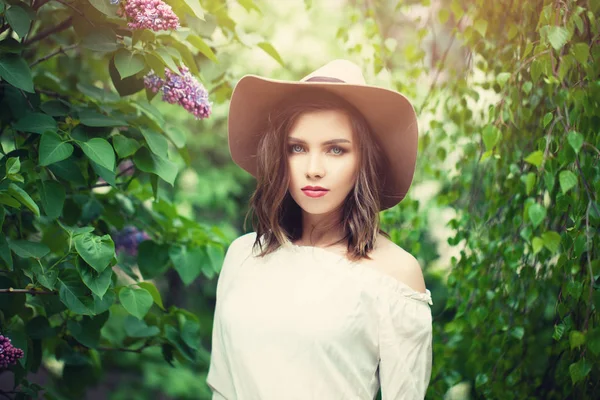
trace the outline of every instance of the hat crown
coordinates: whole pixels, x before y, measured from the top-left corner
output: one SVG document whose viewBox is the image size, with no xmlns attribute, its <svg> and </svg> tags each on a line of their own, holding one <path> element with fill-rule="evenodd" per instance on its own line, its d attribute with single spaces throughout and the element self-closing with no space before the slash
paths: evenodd
<svg viewBox="0 0 600 400">
<path fill-rule="evenodd" d="M 354 84 L 363 85 L 365 84 L 365 80 L 361 70 L 356 64 L 348 60 L 338 59 L 330 62 L 319 68 L 308 75 L 301 79 L 301 82 L 305 82 L 312 78 L 332 78 L 340 80 L 348 84 Z"/>
</svg>

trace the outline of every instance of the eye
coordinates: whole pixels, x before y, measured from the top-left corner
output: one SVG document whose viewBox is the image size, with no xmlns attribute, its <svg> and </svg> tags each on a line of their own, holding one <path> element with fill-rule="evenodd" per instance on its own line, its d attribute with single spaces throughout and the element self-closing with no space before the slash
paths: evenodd
<svg viewBox="0 0 600 400">
<path fill-rule="evenodd" d="M 331 148 L 331 152 L 336 155 L 340 155 L 344 153 L 344 150 L 340 147 L 336 146 Z"/>
<path fill-rule="evenodd" d="M 303 149 L 303 147 L 302 146 L 298 144 L 295 144 L 290 147 L 290 148 L 293 153 L 298 153 L 302 151 Z"/>
</svg>

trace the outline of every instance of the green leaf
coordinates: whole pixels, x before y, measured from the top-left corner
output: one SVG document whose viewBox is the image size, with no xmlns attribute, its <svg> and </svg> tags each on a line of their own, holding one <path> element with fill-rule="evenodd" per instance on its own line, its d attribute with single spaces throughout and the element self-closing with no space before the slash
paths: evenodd
<svg viewBox="0 0 600 400">
<path fill-rule="evenodd" d="M 546 128 L 547 126 L 551 121 L 553 117 L 553 114 L 550 112 L 549 112 L 544 116 L 543 121 L 543 127 Z"/>
<path fill-rule="evenodd" d="M 103 312 L 98 315 L 92 317 L 84 316 L 79 322 L 72 319 L 67 321 L 67 327 L 75 339 L 80 343 L 87 347 L 92 348 L 98 347 L 100 340 L 101 330 L 109 317 L 109 312 Z"/>
<path fill-rule="evenodd" d="M 42 207 L 45 213 L 49 218 L 54 219 L 58 218 L 62 213 L 66 196 L 65 187 L 59 182 L 52 180 L 47 180 L 43 181 L 40 181 L 38 185 L 38 190 L 40 194 L 40 199 Z"/>
<path fill-rule="evenodd" d="M 46 244 L 39 242 L 35 242 L 24 240 L 9 240 L 8 243 L 10 249 L 16 254 L 20 257 L 25 258 L 34 258 L 39 259 L 43 257 L 48 254 L 50 250 Z"/>
<path fill-rule="evenodd" d="M 443 25 L 448 21 L 450 14 L 449 10 L 446 8 L 442 7 L 439 11 L 438 13 L 438 17 L 441 24 Z"/>
<path fill-rule="evenodd" d="M 546 216 L 546 209 L 541 205 L 537 203 L 535 203 L 530 206 L 528 210 L 528 214 L 530 219 L 533 224 L 534 228 L 538 226 L 543 221 Z"/>
<path fill-rule="evenodd" d="M 543 152 L 538 150 L 531 153 L 523 160 L 537 167 L 541 165 L 543 158 Z"/>
<path fill-rule="evenodd" d="M 503 88 L 505 84 L 511 76 L 511 73 L 507 72 L 501 72 L 503 73 L 499 73 L 496 77 L 496 80 L 500 87 Z"/>
<path fill-rule="evenodd" d="M 583 359 L 575 363 L 572 363 L 569 367 L 569 371 L 573 385 L 580 381 L 584 380 L 591 370 L 593 366 L 589 362 Z"/>
<path fill-rule="evenodd" d="M 217 273 L 221 271 L 222 266 L 224 259 L 224 252 L 223 247 L 209 242 L 206 246 L 206 252 L 210 260 L 213 270 Z"/>
<path fill-rule="evenodd" d="M 202 248 L 196 247 L 189 250 L 186 246 L 178 245 L 172 245 L 169 249 L 169 256 L 175 269 L 186 286 L 188 286 L 200 275 L 202 266 L 206 265 L 208 260 L 203 251 Z"/>
<path fill-rule="evenodd" d="M 150 152 L 147 147 L 143 146 L 135 153 L 133 160 L 137 168 L 144 172 L 150 173 L 154 173 L 173 186 L 178 170 L 177 165 L 167 159 Z"/>
<path fill-rule="evenodd" d="M 97 112 L 89 109 L 84 109 L 79 112 L 79 119 L 82 125 L 93 127 L 113 127 L 128 126 L 128 122 L 124 120 L 111 117 Z"/>
<path fill-rule="evenodd" d="M 37 113 L 31 112 L 26 114 L 16 122 L 13 126 L 14 129 L 19 131 L 30 132 L 41 134 L 43 134 L 47 131 L 57 132 L 58 127 L 56 121 L 50 116 L 46 114 L 42 113 Z"/>
<path fill-rule="evenodd" d="M 572 46 L 571 51 L 576 60 L 583 66 L 586 66 L 588 62 L 589 56 L 589 49 L 590 51 L 588 44 L 586 43 L 580 42 L 582 43 L 577 43 Z"/>
<path fill-rule="evenodd" d="M 83 47 L 94 51 L 103 52 L 111 52 L 116 50 L 120 47 L 117 43 L 117 38 L 115 33 L 111 29 L 105 28 L 96 27 L 95 29 L 89 31 L 89 33 L 82 39 L 81 44 Z"/>
<path fill-rule="evenodd" d="M 583 135 L 575 131 L 570 131 L 567 136 L 567 139 L 569 143 L 575 152 L 576 153 L 578 154 L 584 142 L 584 138 Z"/>
<path fill-rule="evenodd" d="M 61 161 L 70 157 L 73 152 L 74 148 L 70 143 L 63 142 L 60 136 L 56 132 L 48 131 L 41 136 L 39 148 L 39 166 L 45 166 Z"/>
<path fill-rule="evenodd" d="M 155 326 L 148 326 L 145 321 L 136 318 L 128 314 L 124 321 L 124 326 L 126 334 L 130 337 L 138 338 L 145 337 L 149 337 L 157 335 L 160 333 L 160 329 Z"/>
<path fill-rule="evenodd" d="M 564 194 L 577 185 L 577 177 L 572 172 L 567 170 L 564 170 L 560 172 L 559 177 L 559 181 L 562 192 Z"/>
<path fill-rule="evenodd" d="M 11 253 L 9 245 L 6 239 L 5 235 L 0 235 L 0 259 L 3 260 L 8 270 L 9 271 L 13 271 L 13 264 L 12 253 Z M 3 295 L 0 295 L 0 299 L 2 299 Z"/>
<path fill-rule="evenodd" d="M 7 161 L 6 162 L 6 176 L 16 174 L 20 171 L 21 166 L 20 159 L 17 157 L 9 157 Z"/>
<path fill-rule="evenodd" d="M 534 254 L 536 254 L 540 252 L 544 245 L 544 240 L 539 237 L 534 237 L 532 241 L 532 246 Z"/>
<path fill-rule="evenodd" d="M 192 45 L 198 49 L 201 53 L 213 62 L 218 63 L 218 59 L 210 47 L 204 41 L 200 36 L 192 34 L 187 37 L 187 41 Z"/>
<path fill-rule="evenodd" d="M 597 328 L 592 329 L 588 335 L 587 344 L 587 348 L 596 356 L 600 355 L 600 329 L 596 327 Z"/>
<path fill-rule="evenodd" d="M 29 195 L 28 193 L 14 183 L 10 183 L 8 189 L 8 194 L 18 200 L 30 210 L 38 217 L 40 216 L 39 208 L 37 205 Z"/>
<path fill-rule="evenodd" d="M 59 297 L 68 309 L 77 314 L 88 315 L 95 315 L 94 299 L 90 295 L 91 293 L 88 288 L 84 286 L 76 270 L 72 269 L 62 270 L 58 279 L 59 285 Z"/>
<path fill-rule="evenodd" d="M 151 240 L 145 240 L 138 245 L 138 250 L 137 263 L 144 279 L 151 279 L 165 272 L 168 268 L 169 255 L 168 251 L 170 246 L 166 244 L 159 244 Z"/>
<path fill-rule="evenodd" d="M 492 150 L 497 144 L 501 137 L 501 133 L 499 129 L 493 125 L 486 125 L 483 131 L 483 139 L 486 150 Z"/>
<path fill-rule="evenodd" d="M 119 292 L 119 299 L 124 308 L 131 314 L 140 320 L 143 319 L 150 309 L 153 303 L 153 299 L 150 293 L 146 290 L 127 287 L 123 287 Z"/>
<path fill-rule="evenodd" d="M 181 354 L 183 356 L 191 362 L 195 362 L 196 358 L 196 352 L 184 342 L 176 328 L 170 325 L 165 325 L 164 330 L 165 336 L 176 348 Z"/>
<path fill-rule="evenodd" d="M 122 80 L 137 73 L 141 71 L 145 68 L 145 60 L 143 56 L 139 54 L 135 54 L 125 49 L 119 49 L 116 53 L 114 57 L 114 62 L 117 69 Z"/>
<path fill-rule="evenodd" d="M 151 68 L 153 72 L 159 76 L 160 78 L 165 79 L 166 75 L 165 74 L 165 68 L 164 64 L 161 59 L 156 56 L 156 55 L 148 53 L 147 52 L 144 56 L 147 65 Z M 133 105 L 135 106 L 135 102 Z"/>
<path fill-rule="evenodd" d="M 109 2 L 105 0 L 89 0 L 90 3 L 98 10 L 104 14 L 112 18 L 119 18 L 116 12 L 118 8 L 118 5 L 113 5 Z"/>
<path fill-rule="evenodd" d="M 262 42 L 257 44 L 257 46 L 263 50 L 274 59 L 282 66 L 285 67 L 285 63 L 284 62 L 277 51 L 276 50 L 270 43 L 266 42 Z"/>
<path fill-rule="evenodd" d="M 1 191 L 0 189 L 0 204 L 8 205 L 8 206 L 19 209 L 21 208 L 21 204 L 14 198 L 7 193 L 6 191 Z"/>
<path fill-rule="evenodd" d="M 79 255 L 93 268 L 100 273 L 106 269 L 115 255 L 115 245 L 110 235 L 106 234 L 102 236 L 94 235 L 90 233 L 85 233 L 80 235 L 75 236 L 73 240 L 76 249 Z"/>
<path fill-rule="evenodd" d="M 196 17 L 204 21 L 205 19 L 204 15 L 204 11 L 201 6 L 199 0 L 184 0 L 185 3 L 194 14 Z"/>
<path fill-rule="evenodd" d="M 124 158 L 128 157 L 133 154 L 141 147 L 140 143 L 136 140 L 119 134 L 115 134 L 112 138 L 114 148 L 118 154 L 119 158 Z"/>
<path fill-rule="evenodd" d="M 6 10 L 5 15 L 7 21 L 11 27 L 12 27 L 19 37 L 21 39 L 28 33 L 32 20 L 28 12 L 23 8 L 17 5 L 14 5 Z"/>
<path fill-rule="evenodd" d="M 559 341 L 562 337 L 564 333 L 565 329 L 565 327 L 563 323 L 556 325 L 554 325 L 554 329 L 553 338 L 557 341 Z"/>
<path fill-rule="evenodd" d="M 11 85 L 30 93 L 35 93 L 34 88 L 32 75 L 28 65 L 22 57 L 16 54 L 3 54 L 0 58 L 0 77 L 7 81 Z"/>
<path fill-rule="evenodd" d="M 95 294 L 102 300 L 110 285 L 113 272 L 112 268 L 106 268 L 103 272 L 99 273 L 88 265 L 81 261 L 77 261 L 77 268 L 85 285 Z"/>
<path fill-rule="evenodd" d="M 56 328 L 51 327 L 48 319 L 44 316 L 39 315 L 29 320 L 26 324 L 26 331 L 28 335 L 33 339 L 46 339 L 55 336 L 57 332 Z"/>
<path fill-rule="evenodd" d="M 160 47 L 155 50 L 154 50 L 153 54 L 159 58 L 164 64 L 165 65 L 175 73 L 180 75 L 180 72 L 177 65 L 170 54 L 166 49 Z"/>
<path fill-rule="evenodd" d="M 141 282 L 137 283 L 137 285 L 142 288 L 147 290 L 151 295 L 154 301 L 154 303 L 158 305 L 161 309 L 165 310 L 160 293 L 156 287 L 152 282 Z"/>
<path fill-rule="evenodd" d="M 482 37 L 485 37 L 486 32 L 488 24 L 487 20 L 479 19 L 475 21 L 474 26 L 473 26 L 476 31 L 479 32 Z"/>
<path fill-rule="evenodd" d="M 535 185 L 537 178 L 536 174 L 532 172 L 529 172 L 526 177 L 525 182 L 526 180 L 526 195 L 530 195 Z"/>
<path fill-rule="evenodd" d="M 168 158 L 168 142 L 165 136 L 150 129 L 139 128 L 145 139 L 151 151 L 156 155 L 162 158 Z"/>
<path fill-rule="evenodd" d="M 510 332 L 511 336 L 515 337 L 516 339 L 520 340 L 523 338 L 524 334 L 524 328 L 521 326 L 516 326 L 518 327 L 514 327 Z"/>
<path fill-rule="evenodd" d="M 115 154 L 112 146 L 105 139 L 99 138 L 93 138 L 86 142 L 78 142 L 78 143 L 85 154 L 92 160 L 101 166 L 112 171 L 115 169 Z"/>
<path fill-rule="evenodd" d="M 560 245 L 561 241 L 561 237 L 557 232 L 551 231 L 547 231 L 542 234 L 542 238 L 544 246 L 553 253 L 554 253 L 558 252 Z"/>
<path fill-rule="evenodd" d="M 577 348 L 585 344 L 585 334 L 579 331 L 575 330 L 570 332 L 569 336 L 570 344 L 571 349 Z"/>
<path fill-rule="evenodd" d="M 569 33 L 568 33 L 567 29 L 559 26 L 549 26 L 547 32 L 547 36 L 550 43 L 555 50 L 560 50 L 564 46 L 567 41 L 569 37 Z"/>
</svg>

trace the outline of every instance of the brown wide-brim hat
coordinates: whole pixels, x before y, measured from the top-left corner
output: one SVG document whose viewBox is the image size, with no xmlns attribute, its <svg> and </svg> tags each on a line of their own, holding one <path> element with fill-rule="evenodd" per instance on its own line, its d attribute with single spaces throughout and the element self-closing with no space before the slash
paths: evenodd
<svg viewBox="0 0 600 400">
<path fill-rule="evenodd" d="M 228 127 L 229 149 L 234 162 L 255 177 L 257 176 L 257 146 L 266 126 L 269 114 L 285 99 L 301 87 L 322 88 L 344 99 L 362 113 L 368 123 L 386 158 L 387 163 L 383 171 L 383 191 L 381 195 L 381 210 L 393 207 L 405 197 L 412 183 L 416 162 L 418 139 L 418 129 L 416 113 L 410 102 L 405 96 L 398 92 L 379 87 L 367 85 L 360 69 L 356 64 L 346 60 L 334 60 L 316 70 L 299 81 L 289 81 L 270 79 L 254 75 L 245 75 L 235 86 L 229 108 Z"/>
</svg>

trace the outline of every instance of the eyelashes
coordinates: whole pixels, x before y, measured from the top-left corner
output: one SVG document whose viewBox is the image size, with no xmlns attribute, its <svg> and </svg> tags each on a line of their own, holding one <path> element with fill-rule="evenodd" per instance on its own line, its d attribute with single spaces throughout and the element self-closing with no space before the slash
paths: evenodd
<svg viewBox="0 0 600 400">
<path fill-rule="evenodd" d="M 339 146 L 335 145 L 328 148 L 328 152 L 336 156 L 342 155 L 342 154 L 346 153 L 346 150 Z M 305 149 L 302 145 L 298 144 L 293 144 L 289 146 L 290 153 L 295 154 L 302 153 Z"/>
</svg>

